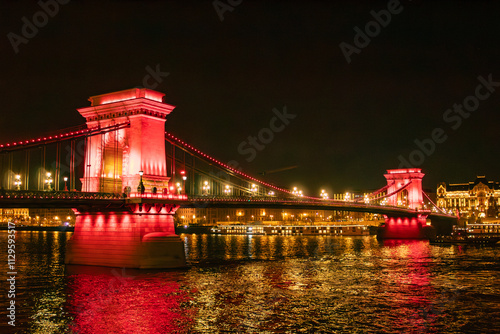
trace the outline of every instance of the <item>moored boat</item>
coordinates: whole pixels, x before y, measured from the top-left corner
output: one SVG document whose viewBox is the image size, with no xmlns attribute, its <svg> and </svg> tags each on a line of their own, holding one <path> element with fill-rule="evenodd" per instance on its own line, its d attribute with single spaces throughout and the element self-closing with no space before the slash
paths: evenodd
<svg viewBox="0 0 500 334">
<path fill-rule="evenodd" d="M 466 228 L 461 228 L 455 227 L 451 236 L 438 236 L 430 243 L 437 244 L 484 244 L 491 245 L 500 244 L 500 224 L 494 223 L 474 223 L 468 224 Z"/>
</svg>

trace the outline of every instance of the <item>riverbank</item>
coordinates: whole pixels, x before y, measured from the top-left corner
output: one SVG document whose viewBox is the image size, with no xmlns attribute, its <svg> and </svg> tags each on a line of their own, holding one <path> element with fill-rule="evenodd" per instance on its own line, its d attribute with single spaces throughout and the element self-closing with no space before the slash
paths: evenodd
<svg viewBox="0 0 500 334">
<path fill-rule="evenodd" d="M 68 232 L 74 232 L 74 227 L 66 226 L 24 226 L 16 225 L 15 228 L 16 231 L 49 231 Z M 8 230 L 8 226 L 4 225 L 6 226 L 0 226 L 0 230 Z"/>
<path fill-rule="evenodd" d="M 228 226 L 231 227 L 237 226 L 229 225 L 205 226 L 187 225 L 185 226 L 176 226 L 175 229 L 176 234 L 231 234 L 226 230 Z M 232 234 L 265 234 L 263 233 L 256 233 L 257 231 L 253 229 L 264 228 L 264 226 L 260 225 L 247 225 L 238 225 L 240 227 L 246 230 L 234 230 Z M 355 233 L 352 235 L 376 235 L 378 227 L 376 226 L 366 226 L 366 230 L 365 233 Z M 295 229 L 300 228 L 309 228 L 313 227 L 315 228 L 320 226 L 303 225 L 303 226 L 288 226 L 292 232 L 292 227 Z M 266 231 L 265 235 L 266 234 L 285 234 L 279 232 L 276 226 L 274 231 Z M 246 228 L 252 228 L 252 232 L 248 232 Z M 332 233 L 334 230 L 335 224 L 328 227 L 332 227 Z M 342 227 L 352 227 L 353 225 L 346 226 L 342 225 Z M 279 226 L 280 232 L 283 226 Z M 350 235 L 344 232 L 343 235 Z M 221 232 L 221 228 L 225 230 Z M 265 226 L 270 228 L 272 226 Z M 310 234 L 314 235 L 313 233 Z"/>
</svg>

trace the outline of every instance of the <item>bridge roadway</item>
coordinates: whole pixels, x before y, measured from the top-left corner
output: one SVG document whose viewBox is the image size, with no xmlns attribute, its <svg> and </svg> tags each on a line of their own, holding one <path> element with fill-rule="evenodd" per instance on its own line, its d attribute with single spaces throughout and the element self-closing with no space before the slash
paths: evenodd
<svg viewBox="0 0 500 334">
<path fill-rule="evenodd" d="M 430 217 L 454 219 L 457 217 L 427 210 L 414 210 L 406 208 L 384 205 L 329 200 L 297 199 L 270 197 L 258 197 L 194 196 L 179 195 L 143 194 L 132 193 L 128 198 L 125 194 L 109 193 L 99 193 L 64 191 L 28 191 L 0 190 L 0 208 L 82 208 L 105 211 L 122 210 L 138 205 L 162 207 L 174 205 L 185 208 L 232 208 L 237 209 L 241 208 L 284 209 L 327 210 L 374 213 L 402 217 L 414 217 L 421 213 Z"/>
</svg>

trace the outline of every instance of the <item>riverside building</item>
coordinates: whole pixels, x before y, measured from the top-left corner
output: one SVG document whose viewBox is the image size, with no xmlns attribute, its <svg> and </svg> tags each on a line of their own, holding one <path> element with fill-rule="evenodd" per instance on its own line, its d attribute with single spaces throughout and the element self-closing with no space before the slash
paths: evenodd
<svg viewBox="0 0 500 334">
<path fill-rule="evenodd" d="M 477 176 L 476 180 L 466 183 L 457 183 L 455 184 L 442 182 L 438 184 L 437 191 L 437 206 L 448 212 L 459 212 L 461 217 L 469 217 L 473 216 L 483 218 L 495 218 L 499 215 L 500 199 L 500 183 L 487 180 L 485 176 Z"/>
</svg>

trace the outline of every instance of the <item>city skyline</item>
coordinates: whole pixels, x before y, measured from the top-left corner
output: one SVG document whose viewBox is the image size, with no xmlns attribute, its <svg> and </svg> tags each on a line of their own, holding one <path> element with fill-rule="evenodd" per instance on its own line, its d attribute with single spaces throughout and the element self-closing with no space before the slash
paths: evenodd
<svg viewBox="0 0 500 334">
<path fill-rule="evenodd" d="M 387 169 L 398 168 L 402 161 L 423 161 L 415 165 L 426 173 L 423 187 L 435 190 L 438 182 L 460 183 L 484 174 L 489 180 L 498 181 L 496 146 L 496 110 L 500 97 L 497 87 L 500 79 L 499 51 L 495 44 L 500 28 L 494 14 L 498 6 L 492 2 L 426 4 L 412 1 L 367 3 L 279 2 L 242 2 L 230 8 L 213 6 L 215 2 L 194 5 L 169 2 L 106 2 L 87 4 L 60 1 L 57 8 L 42 8 L 38 3 L 3 5 L 2 104 L 5 108 L 0 126 L 0 142 L 4 143 L 85 123 L 75 109 L 88 106 L 87 97 L 139 86 L 145 86 L 166 93 L 165 102 L 177 106 L 165 122 L 168 131 L 224 162 L 236 161 L 245 172 L 258 176 L 260 172 L 296 167 L 267 175 L 262 178 L 284 187 L 298 186 L 312 196 L 318 196 L 321 187 L 337 194 L 346 190 L 377 189 L 385 183 L 382 174 Z M 47 21 L 30 34 L 23 27 L 43 18 L 41 11 L 46 13 Z"/>
</svg>

